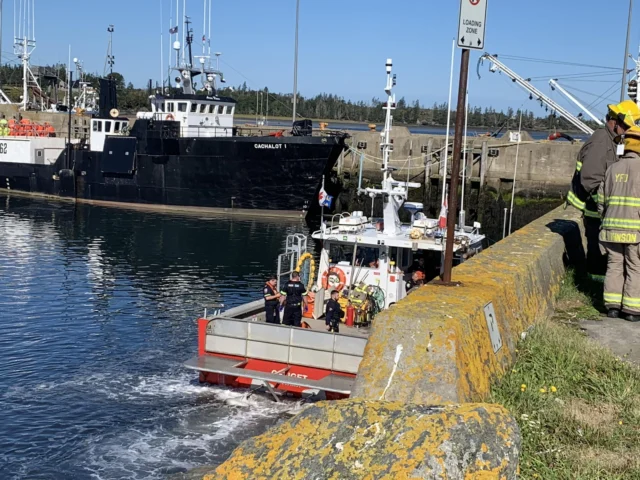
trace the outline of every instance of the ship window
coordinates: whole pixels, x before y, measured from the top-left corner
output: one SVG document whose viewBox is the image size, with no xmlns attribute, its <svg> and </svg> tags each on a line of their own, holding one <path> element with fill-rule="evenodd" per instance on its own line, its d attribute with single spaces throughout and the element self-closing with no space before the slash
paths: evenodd
<svg viewBox="0 0 640 480">
<path fill-rule="evenodd" d="M 191 103 L 191 107 L 190 109 L 191 113 L 197 113 L 198 109 L 198 104 L 194 102 Z"/>
<path fill-rule="evenodd" d="M 187 110 L 187 103 L 185 102 L 179 102 L 178 105 L 178 111 L 181 112 L 186 112 Z"/>
<path fill-rule="evenodd" d="M 212 105 L 212 114 L 217 115 L 218 113 L 218 105 Z"/>
<path fill-rule="evenodd" d="M 101 132 L 102 130 L 102 122 L 100 121 L 95 121 L 93 124 L 93 131 L 96 132 Z"/>
<path fill-rule="evenodd" d="M 157 105 L 157 111 L 160 112 L 164 112 L 165 105 L 164 102 L 159 102 Z"/>
<path fill-rule="evenodd" d="M 174 112 L 174 102 L 167 102 L 167 112 Z"/>
<path fill-rule="evenodd" d="M 225 113 L 226 108 L 225 106 L 221 106 L 219 107 L 220 109 L 220 115 L 224 115 L 226 112 Z"/>
<path fill-rule="evenodd" d="M 366 268 L 373 268 L 377 267 L 379 255 L 379 249 L 376 247 L 366 247 L 358 246 L 356 253 L 356 266 L 363 266 Z M 340 263 L 351 265 L 353 258 L 353 245 L 337 244 L 333 243 L 330 247 L 329 256 L 331 263 L 335 264 Z"/>
<path fill-rule="evenodd" d="M 110 133 L 111 131 L 111 122 L 109 121 L 105 121 L 105 133 Z"/>
<path fill-rule="evenodd" d="M 120 123 L 121 122 L 117 121 L 115 123 L 114 129 L 114 133 L 119 133 L 120 129 Z"/>
<path fill-rule="evenodd" d="M 234 107 L 232 106 L 228 106 L 228 111 L 226 112 L 230 115 L 234 114 L 233 113 Z"/>
<path fill-rule="evenodd" d="M 208 113 L 208 105 L 206 104 L 200 104 L 200 109 L 199 113 L 204 114 Z"/>
</svg>

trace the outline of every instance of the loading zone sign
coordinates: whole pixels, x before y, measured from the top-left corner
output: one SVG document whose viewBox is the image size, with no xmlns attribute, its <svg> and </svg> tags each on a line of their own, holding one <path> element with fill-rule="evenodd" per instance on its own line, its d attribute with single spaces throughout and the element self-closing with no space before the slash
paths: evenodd
<svg viewBox="0 0 640 480">
<path fill-rule="evenodd" d="M 483 49 L 484 47 L 487 4 L 488 0 L 460 0 L 459 30 L 458 35 L 458 47 L 472 49 Z"/>
</svg>

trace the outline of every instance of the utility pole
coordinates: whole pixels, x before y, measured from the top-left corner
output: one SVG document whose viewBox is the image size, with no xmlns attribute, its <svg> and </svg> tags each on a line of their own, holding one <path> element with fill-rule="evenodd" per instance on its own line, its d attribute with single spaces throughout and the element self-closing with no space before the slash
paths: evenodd
<svg viewBox="0 0 640 480">
<path fill-rule="evenodd" d="M 296 0 L 296 13 L 295 36 L 294 59 L 294 68 L 293 91 L 293 122 L 297 121 L 296 120 L 297 114 L 297 78 L 298 56 L 298 36 L 299 14 L 299 0 Z"/>
<path fill-rule="evenodd" d="M 626 82 L 627 70 L 629 51 L 630 33 L 631 25 L 631 21 L 633 5 L 633 0 L 629 0 L 629 8 L 628 21 L 626 41 L 624 59 L 622 75 L 621 89 L 620 98 L 620 102 L 624 101 L 625 93 L 625 86 Z"/>
<path fill-rule="evenodd" d="M 451 282 L 451 275 L 453 259 L 453 246 L 455 233 L 456 215 L 458 199 L 458 191 L 460 171 L 460 163 L 463 129 L 464 131 L 465 98 L 467 89 L 468 69 L 470 53 L 469 49 L 462 49 L 460 75 L 456 113 L 451 174 L 448 203 L 447 224 L 447 231 L 445 251 L 443 277 L 442 280 L 445 284 Z"/>
<path fill-rule="evenodd" d="M 460 8 L 458 38 L 458 47 L 462 48 L 460 75 L 456 113 L 450 186 L 448 201 L 447 222 L 445 252 L 443 263 L 442 278 L 443 285 L 451 284 L 453 260 L 453 246 L 454 242 L 458 200 L 458 192 L 463 132 L 464 128 L 469 59 L 470 55 L 470 49 L 484 49 L 487 0 L 460 0 Z"/>
</svg>

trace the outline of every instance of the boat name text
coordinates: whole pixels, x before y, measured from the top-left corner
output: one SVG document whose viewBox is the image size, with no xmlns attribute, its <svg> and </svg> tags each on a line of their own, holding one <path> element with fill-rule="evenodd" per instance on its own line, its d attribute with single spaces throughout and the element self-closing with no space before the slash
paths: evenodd
<svg viewBox="0 0 640 480">
<path fill-rule="evenodd" d="M 283 148 L 283 144 L 254 144 L 254 148 L 259 149 L 281 149 Z"/>
<path fill-rule="evenodd" d="M 308 376 L 304 374 L 298 374 L 289 372 L 285 374 L 287 376 L 305 379 L 309 377 Z M 278 374 L 282 375 L 283 374 L 278 372 L 280 371 L 274 369 L 271 373 Z"/>
<path fill-rule="evenodd" d="M 5 142 L 1 143 L 0 144 L 0 154 L 7 154 L 7 143 L 3 143 Z"/>
</svg>

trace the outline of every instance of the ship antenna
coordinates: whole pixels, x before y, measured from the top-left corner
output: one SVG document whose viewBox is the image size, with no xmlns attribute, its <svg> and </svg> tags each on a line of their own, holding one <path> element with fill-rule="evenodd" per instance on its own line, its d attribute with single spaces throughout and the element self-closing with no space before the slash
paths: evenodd
<svg viewBox="0 0 640 480">
<path fill-rule="evenodd" d="M 392 125 L 392 116 L 391 112 L 395 109 L 395 95 L 391 93 L 393 88 L 396 84 L 396 77 L 394 73 L 392 76 L 392 59 L 387 59 L 386 64 L 387 84 L 386 82 L 385 92 L 387 95 L 387 101 L 383 108 L 386 112 L 385 119 L 385 125 L 384 130 L 381 135 L 382 137 L 382 141 L 381 145 L 383 152 L 383 165 L 382 167 L 384 184 L 390 175 L 388 162 L 392 146 L 390 136 Z"/>
<path fill-rule="evenodd" d="M 192 49 L 193 35 L 193 30 L 190 26 L 191 22 L 189 17 L 186 17 L 186 22 L 185 20 L 187 34 L 186 37 L 186 41 L 188 49 L 189 61 L 188 66 L 191 70 L 191 68 L 193 64 Z"/>
<path fill-rule="evenodd" d="M 107 65 L 109 68 L 109 77 L 111 77 L 113 73 L 113 66 L 115 63 L 115 58 L 112 52 L 112 44 L 114 28 L 114 25 L 109 25 L 107 30 L 109 34 L 109 37 L 107 53 L 105 61 L 104 74 L 102 75 L 107 76 Z"/>
</svg>

